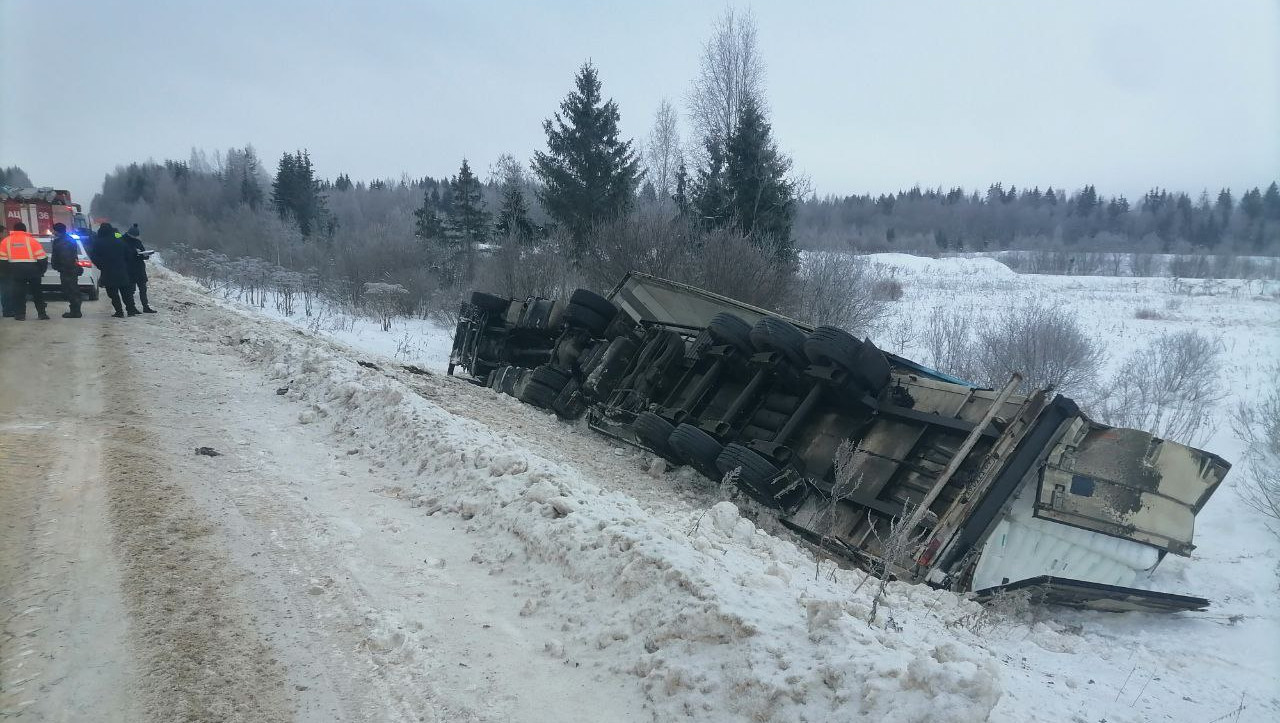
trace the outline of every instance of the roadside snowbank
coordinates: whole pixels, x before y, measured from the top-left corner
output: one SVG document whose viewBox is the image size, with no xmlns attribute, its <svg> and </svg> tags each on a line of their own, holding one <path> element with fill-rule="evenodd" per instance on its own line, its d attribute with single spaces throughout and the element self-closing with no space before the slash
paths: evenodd
<svg viewBox="0 0 1280 723">
<path fill-rule="evenodd" d="M 820 721 L 858 717 L 888 721 L 930 721 L 944 710 L 949 721 L 985 720 L 1001 695 L 997 660 L 970 635 L 947 630 L 946 621 L 977 613 L 981 608 L 954 595 L 913 586 L 891 585 L 879 622 L 868 624 L 872 584 L 857 589 L 864 573 L 816 567 L 810 553 L 758 529 L 729 502 L 684 513 L 674 525 L 647 511 L 633 497 L 605 488 L 482 425 L 458 417 L 412 391 L 391 374 L 358 366 L 346 349 L 260 319 L 229 313 L 209 335 L 231 345 L 289 387 L 288 396 L 303 404 L 298 423 L 325 425 L 343 444 L 357 447 L 378 465 L 409 470 L 415 481 L 399 494 L 426 513 L 456 515 L 477 537 L 477 555 L 498 569 L 516 573 L 517 593 L 526 597 L 522 614 L 558 618 L 563 636 L 544 643 L 549 656 L 635 677 L 651 699 L 655 719 Z M 493 394 L 458 380 L 458 394 Z"/>
<path fill-rule="evenodd" d="M 545 643 L 549 655 L 634 676 L 648 690 L 656 718 L 825 720 L 860 716 L 893 720 L 971 720 L 1032 721 L 1208 721 L 1228 714 L 1242 721 L 1272 721 L 1280 712 L 1280 614 L 1276 610 L 1280 550 L 1258 515 L 1242 507 L 1232 488 L 1237 469 L 1200 516 L 1193 558 L 1166 558 L 1146 586 L 1211 597 L 1209 612 L 1168 616 L 1091 614 L 1051 608 L 993 615 L 949 593 L 891 584 L 888 602 L 894 625 L 866 625 L 870 583 L 855 593 L 861 572 L 816 573 L 813 557 L 718 505 L 704 514 L 678 495 L 681 469 L 654 481 L 642 471 L 633 452 L 606 454 L 592 467 L 565 461 L 566 445 L 601 444 L 587 433 L 503 396 L 446 378 L 431 378 L 442 393 L 431 402 L 393 378 L 355 366 L 349 349 L 246 317 L 219 333 L 254 340 L 243 347 L 253 360 L 272 365 L 306 407 L 300 420 L 325 424 L 343 439 L 363 445 L 418 477 L 404 495 L 425 510 L 455 515 L 484 539 L 477 553 L 497 568 L 518 572 L 528 614 L 559 618 L 565 634 Z M 1275 299 L 1258 284 L 1102 277 L 1024 276 L 955 259 L 888 259 L 911 272 L 889 333 L 875 339 L 883 347 L 928 362 L 923 330 L 939 308 L 1003 309 L 1033 299 L 1071 306 L 1109 348 L 1108 374 L 1132 351 L 1165 332 L 1192 329 L 1210 334 L 1223 345 L 1228 396 L 1220 403 L 1208 448 L 1234 462 L 1240 449 L 1226 419 L 1231 407 L 1260 388 L 1263 366 L 1280 355 L 1280 314 Z M 485 406 L 507 415 L 509 423 L 478 424 L 458 417 L 467 408 Z M 378 354 L 396 334 L 374 332 L 346 342 Z M 443 369 L 447 346 L 420 367 Z M 1157 311 L 1158 319 L 1136 318 L 1139 308 Z"/>
</svg>

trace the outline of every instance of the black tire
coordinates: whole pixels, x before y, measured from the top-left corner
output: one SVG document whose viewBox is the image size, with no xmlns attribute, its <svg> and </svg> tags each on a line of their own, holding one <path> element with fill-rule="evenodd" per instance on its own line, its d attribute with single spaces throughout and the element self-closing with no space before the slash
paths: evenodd
<svg viewBox="0 0 1280 723">
<path fill-rule="evenodd" d="M 474 306 L 483 311 L 491 313 L 505 313 L 509 307 L 511 300 L 483 292 L 476 291 L 471 293 L 470 298 L 470 303 Z"/>
<path fill-rule="evenodd" d="M 891 369 L 887 357 L 868 339 L 863 342 L 860 352 L 855 373 L 864 386 L 870 391 L 873 396 L 878 395 L 890 383 Z"/>
<path fill-rule="evenodd" d="M 740 469 L 739 483 L 766 495 L 769 484 L 781 471 L 769 461 L 752 450 L 738 443 L 730 443 L 724 447 L 716 462 L 717 471 L 723 476 L 728 474 L 735 469 Z"/>
<path fill-rule="evenodd" d="M 551 300 L 540 299 L 529 302 L 517 326 L 521 328 L 534 329 L 547 329 L 549 320 L 554 304 Z"/>
<path fill-rule="evenodd" d="M 610 321 L 617 312 L 617 307 L 607 299 L 596 293 L 586 289 L 578 288 L 571 294 L 570 303 L 590 309 Z"/>
<path fill-rule="evenodd" d="M 794 365 L 800 368 L 807 366 L 804 346 L 806 338 L 804 333 L 793 325 L 778 318 L 765 316 L 752 327 L 748 336 L 755 350 L 769 352 L 777 352 Z"/>
<path fill-rule="evenodd" d="M 734 347 L 744 354 L 748 356 L 754 352 L 750 337 L 751 326 L 739 317 L 727 312 L 722 312 L 713 317 L 708 325 L 707 330 L 714 343 L 721 345 L 728 345 Z"/>
<path fill-rule="evenodd" d="M 516 386 L 520 381 L 522 369 L 509 365 L 499 381 L 499 391 L 511 396 L 515 396 L 516 392 Z"/>
<path fill-rule="evenodd" d="M 87 293 L 87 300 L 95 302 L 99 300 L 100 296 L 100 289 L 96 284 L 89 288 L 91 289 Z"/>
<path fill-rule="evenodd" d="M 682 423 L 675 428 L 668 440 L 668 446 L 678 461 L 688 464 L 700 473 L 712 480 L 717 480 L 721 477 L 716 462 L 724 448 L 716 439 L 702 430 L 686 423 Z"/>
<path fill-rule="evenodd" d="M 540 408 L 551 409 L 560 391 L 534 381 L 530 378 L 526 380 L 520 390 L 517 398 L 524 402 Z"/>
<path fill-rule="evenodd" d="M 586 408 L 585 403 L 580 393 L 580 383 L 576 380 L 570 380 L 557 396 L 552 406 L 553 411 L 560 417 L 566 419 L 575 419 L 582 415 Z"/>
<path fill-rule="evenodd" d="M 836 366 L 850 372 L 855 371 L 862 344 L 859 340 L 843 330 L 833 326 L 820 326 L 804 341 L 804 352 L 809 361 L 815 365 L 824 366 Z"/>
<path fill-rule="evenodd" d="M 591 308 L 574 303 L 570 303 L 567 308 L 563 317 L 565 325 L 586 330 L 593 337 L 600 337 L 603 333 L 608 324 L 609 320 Z"/>
<path fill-rule="evenodd" d="M 665 457 L 670 455 L 670 450 L 667 444 L 668 439 L 674 430 L 674 426 L 665 419 L 655 413 L 646 411 L 639 414 L 632 424 L 632 430 L 640 441 L 647 446 Z"/>
<path fill-rule="evenodd" d="M 556 368 L 546 365 L 540 365 L 532 370 L 530 377 L 530 383 L 537 383 L 552 389 L 558 394 L 565 386 L 568 382 L 570 378 L 568 374 Z"/>
</svg>

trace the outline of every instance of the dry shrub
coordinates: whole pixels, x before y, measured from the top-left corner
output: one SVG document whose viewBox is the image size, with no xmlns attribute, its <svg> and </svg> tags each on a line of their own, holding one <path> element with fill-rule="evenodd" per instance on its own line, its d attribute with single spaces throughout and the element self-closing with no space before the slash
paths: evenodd
<svg viewBox="0 0 1280 723">
<path fill-rule="evenodd" d="M 1280 522 L 1280 363 L 1269 369 L 1270 388 L 1268 392 L 1253 399 L 1239 403 L 1232 420 L 1233 429 L 1246 446 L 1242 468 L 1243 476 L 1237 484 L 1237 490 L 1245 502 L 1273 521 Z M 1272 531 L 1280 536 L 1280 528 L 1272 527 Z"/>
<path fill-rule="evenodd" d="M 1147 308 L 1138 308 L 1135 313 L 1134 318 L 1141 320 L 1159 320 L 1164 318 L 1160 313 L 1153 309 Z"/>
<path fill-rule="evenodd" d="M 777 310 L 784 307 L 791 292 L 792 268 L 771 253 L 753 243 L 750 239 L 728 230 L 709 231 L 703 238 L 700 251 L 692 263 L 685 267 L 677 280 L 692 284 L 713 292 L 770 310 Z"/>
<path fill-rule="evenodd" d="M 586 257 L 582 260 L 582 270 L 587 283 L 595 289 L 608 289 L 617 284 L 629 271 L 637 271 L 668 279 L 683 275 L 681 270 L 689 264 L 694 244 L 689 227 L 682 222 L 674 221 L 659 208 L 639 211 L 634 216 L 622 218 L 597 226 L 588 237 Z"/>
<path fill-rule="evenodd" d="M 837 252 L 809 253 L 803 260 L 794 281 L 790 311 L 796 318 L 816 324 L 827 324 L 841 327 L 860 335 L 873 332 L 888 310 L 888 303 L 882 294 L 881 283 L 887 280 L 863 257 Z"/>
<path fill-rule="evenodd" d="M 1099 368 L 1105 360 L 1104 347 L 1087 334 L 1074 314 L 1064 307 L 1033 303 L 1008 312 L 993 324 L 979 330 L 974 346 L 972 361 L 975 380 L 994 388 L 1003 384 L 1014 371 L 1023 376 L 1022 392 L 1049 387 L 1065 393 L 1078 393 L 1087 390 L 1095 382 Z"/>
<path fill-rule="evenodd" d="M 923 332 L 923 343 L 929 355 L 929 362 L 935 369 L 965 378 L 973 378 L 975 371 L 973 367 L 973 333 L 976 312 L 972 306 L 954 307 L 937 306 L 928 318 L 928 322 Z"/>
<path fill-rule="evenodd" d="M 1221 380 L 1220 344 L 1215 340 L 1194 331 L 1163 334 L 1149 346 L 1134 352 L 1106 388 L 1098 404 L 1099 416 L 1105 423 L 1147 430 L 1162 438 L 1193 445 L 1202 443 L 1207 435 L 1216 404 L 1224 397 Z"/>
<path fill-rule="evenodd" d="M 522 299 L 533 297 L 552 298 L 565 298 L 580 284 L 578 274 L 554 241 L 535 247 L 520 244 L 513 238 L 506 238 L 486 257 L 479 262 L 476 277 L 471 287 L 501 296 Z"/>
</svg>

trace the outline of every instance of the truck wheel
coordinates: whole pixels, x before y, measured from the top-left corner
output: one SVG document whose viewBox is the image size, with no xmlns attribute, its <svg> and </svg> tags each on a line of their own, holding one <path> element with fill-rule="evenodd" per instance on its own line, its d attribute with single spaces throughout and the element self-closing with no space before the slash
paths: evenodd
<svg viewBox="0 0 1280 723">
<path fill-rule="evenodd" d="M 470 298 L 470 303 L 474 306 L 483 311 L 490 313 L 505 313 L 510 305 L 511 300 L 483 292 L 476 291 L 471 293 Z"/>
<path fill-rule="evenodd" d="M 586 289 L 578 288 L 571 294 L 570 303 L 590 309 L 610 321 L 617 312 L 617 308 L 612 302 L 600 295 Z"/>
<path fill-rule="evenodd" d="M 511 396 L 515 396 L 517 386 L 520 382 L 523 370 L 517 367 L 508 366 L 499 383 L 499 391 Z"/>
<path fill-rule="evenodd" d="M 738 482 L 765 496 L 770 482 L 779 475 L 780 470 L 768 460 L 752 450 L 738 443 L 731 443 L 723 449 L 716 462 L 716 468 L 723 477 L 736 469 L 740 470 Z"/>
<path fill-rule="evenodd" d="M 804 348 L 806 335 L 793 325 L 778 318 L 765 316 L 752 327 L 749 336 L 751 342 L 755 350 L 777 352 L 796 367 L 801 368 L 808 366 Z"/>
<path fill-rule="evenodd" d="M 721 476 L 716 465 L 717 459 L 725 448 L 713 437 L 697 427 L 683 423 L 676 427 L 668 439 L 668 445 L 678 460 L 691 466 L 700 473 L 712 480 L 718 480 Z"/>
<path fill-rule="evenodd" d="M 861 342 L 844 330 L 833 326 L 819 326 L 805 341 L 803 347 L 805 355 L 812 364 L 823 366 L 837 366 L 847 371 L 854 371 L 861 346 Z"/>
<path fill-rule="evenodd" d="M 517 397 L 521 401 L 543 409 L 551 409 L 558 395 L 559 391 L 527 378 Z"/>
<path fill-rule="evenodd" d="M 600 337 L 610 321 L 591 308 L 570 302 L 564 314 L 564 321 L 566 325 L 586 330 L 593 337 Z"/>
<path fill-rule="evenodd" d="M 577 419 L 585 410 L 585 404 L 580 393 L 580 383 L 576 380 L 570 380 L 556 397 L 552 407 L 558 416 L 565 419 Z"/>
<path fill-rule="evenodd" d="M 562 371 L 547 365 L 540 365 L 532 370 L 530 374 L 530 382 L 537 383 L 552 389 L 558 394 L 565 386 L 569 380 L 569 375 Z"/>
<path fill-rule="evenodd" d="M 722 312 L 713 317 L 708 325 L 707 330 L 712 339 L 718 344 L 732 346 L 748 356 L 754 352 L 750 338 L 751 326 L 736 315 L 726 312 Z"/>
<path fill-rule="evenodd" d="M 632 430 L 640 441 L 663 457 L 672 456 L 667 442 L 674 430 L 673 425 L 665 419 L 655 413 L 646 411 L 638 415 L 632 425 Z"/>
</svg>

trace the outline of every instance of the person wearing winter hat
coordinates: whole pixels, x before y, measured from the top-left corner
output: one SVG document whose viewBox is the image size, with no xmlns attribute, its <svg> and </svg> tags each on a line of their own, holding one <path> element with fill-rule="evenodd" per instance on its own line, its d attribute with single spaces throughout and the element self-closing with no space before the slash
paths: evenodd
<svg viewBox="0 0 1280 723">
<path fill-rule="evenodd" d="M 134 305 L 133 294 L 133 285 L 129 275 L 128 258 L 133 252 L 123 241 L 121 237 L 109 223 L 103 223 L 98 229 L 89 252 L 91 260 L 100 272 L 99 285 L 106 290 L 114 309 L 113 317 L 120 318 L 142 314 Z"/>
<path fill-rule="evenodd" d="M 137 295 L 142 307 L 142 313 L 158 313 L 149 306 L 148 291 L 148 279 L 146 267 L 146 261 L 149 254 L 139 238 L 140 234 L 138 225 L 134 222 L 124 234 L 123 239 L 125 245 L 129 247 L 128 264 L 130 280 L 137 289 Z"/>
<path fill-rule="evenodd" d="M 60 287 L 69 304 L 69 311 L 61 315 L 65 318 L 82 318 L 81 309 L 82 300 L 79 288 L 79 278 L 84 271 L 79 264 L 79 249 L 75 241 L 68 236 L 65 224 L 56 222 L 52 227 L 53 235 L 51 243 L 50 266 L 59 273 Z"/>
</svg>

